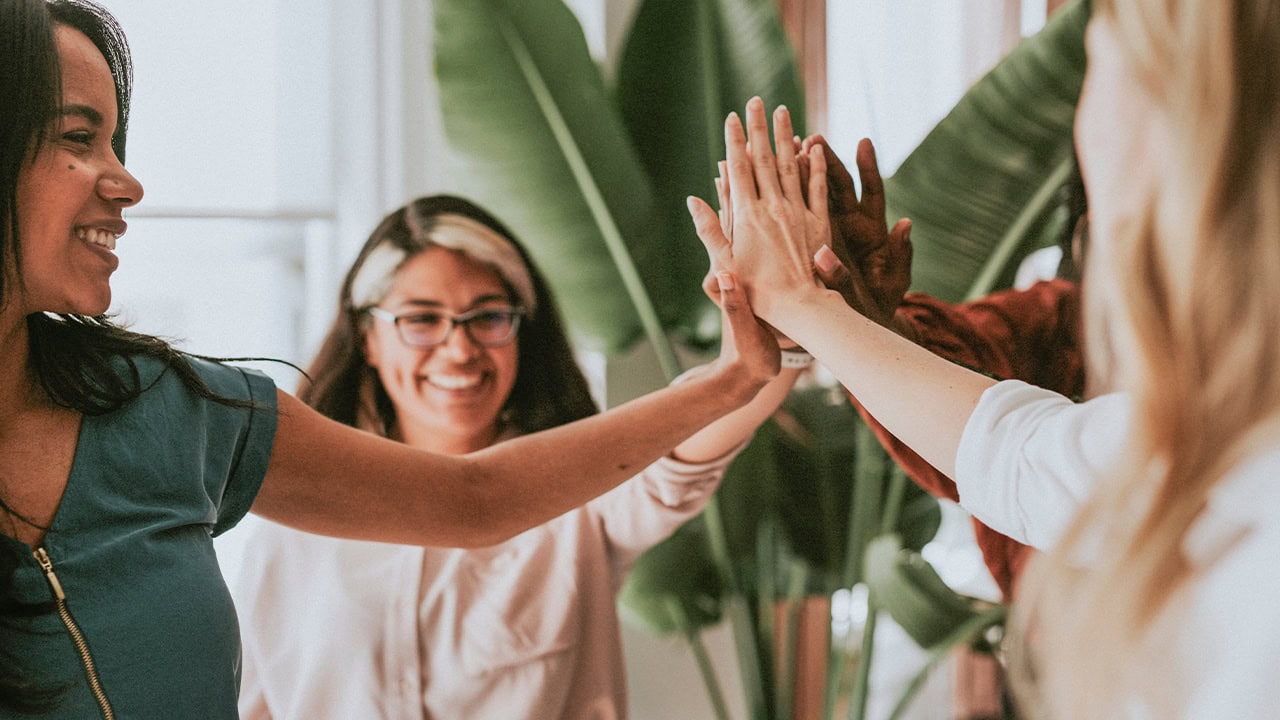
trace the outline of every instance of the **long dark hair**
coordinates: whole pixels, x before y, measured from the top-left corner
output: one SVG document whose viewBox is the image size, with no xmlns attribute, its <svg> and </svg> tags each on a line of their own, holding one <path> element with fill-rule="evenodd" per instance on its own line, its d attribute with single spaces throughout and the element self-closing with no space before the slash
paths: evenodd
<svg viewBox="0 0 1280 720">
<path fill-rule="evenodd" d="M 109 12 L 88 0 L 4 0 L 0 5 L 0 99 L 0 220 L 3 224 L 3 243 L 0 247 L 0 308 L 12 301 L 24 283 L 20 270 L 21 250 L 17 189 L 21 170 L 40 151 L 61 103 L 61 72 L 53 28 L 60 25 L 76 29 L 90 39 L 105 58 L 113 78 L 118 108 L 118 124 L 111 144 L 120 161 L 124 161 L 132 72 L 129 48 L 123 32 Z M 244 402 L 214 395 L 177 350 L 163 340 L 121 328 L 105 316 L 35 313 L 27 317 L 29 364 L 50 400 L 90 416 L 108 413 L 132 401 L 145 389 L 134 359 L 140 357 L 156 358 L 170 368 L 195 395 L 236 406 Z M 0 648 L 0 709 L 34 711 L 48 707 L 58 693 L 20 675 L 4 648 Z M 0 548 L 0 621 L 8 622 L 39 609 L 10 603 L 11 576 L 20 559 L 11 547 Z M 27 521 L 0 497 L 0 513 L 19 522 Z"/>
<path fill-rule="evenodd" d="M 395 421 L 395 409 L 375 371 L 366 362 L 363 345 L 367 307 L 353 299 L 353 289 L 373 252 L 389 246 L 401 252 L 405 261 L 435 244 L 430 237 L 441 216 L 456 215 L 476 221 L 504 238 L 518 254 L 531 280 L 535 308 L 520 326 L 518 341 L 518 372 L 504 410 L 507 422 L 521 432 L 534 432 L 577 420 L 597 412 L 586 382 L 576 362 L 549 289 L 523 247 L 503 224 L 473 203 L 455 196 L 439 195 L 417 199 L 385 217 L 373 231 L 346 276 L 341 287 L 337 313 L 319 352 L 308 370 L 314 381 L 298 394 L 303 401 L 335 420 L 385 434 Z M 373 428 L 361 413 L 375 413 Z M 398 266 L 384 270 L 393 276 Z"/>
</svg>

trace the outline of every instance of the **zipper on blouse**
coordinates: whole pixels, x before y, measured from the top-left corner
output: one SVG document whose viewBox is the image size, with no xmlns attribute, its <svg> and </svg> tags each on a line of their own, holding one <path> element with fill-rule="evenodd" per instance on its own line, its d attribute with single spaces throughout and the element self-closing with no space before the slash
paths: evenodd
<svg viewBox="0 0 1280 720">
<path fill-rule="evenodd" d="M 57 611 L 79 654 L 92 692 L 99 706 L 105 720 L 114 720 L 114 713 L 103 689 L 93 660 L 86 641 L 82 632 L 67 608 L 65 592 L 54 570 L 52 562 L 44 548 L 40 547 L 33 550 L 33 555 L 43 571 L 55 597 Z"/>
</svg>

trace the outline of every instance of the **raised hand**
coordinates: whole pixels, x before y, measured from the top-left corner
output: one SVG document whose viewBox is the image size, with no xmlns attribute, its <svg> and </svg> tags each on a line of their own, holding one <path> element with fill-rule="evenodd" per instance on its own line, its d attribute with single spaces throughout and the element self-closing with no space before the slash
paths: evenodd
<svg viewBox="0 0 1280 720">
<path fill-rule="evenodd" d="M 731 114 L 725 124 L 729 186 L 733 189 L 729 215 L 733 237 L 731 241 L 715 212 L 702 199 L 690 198 L 689 205 L 699 236 L 707 248 L 713 267 L 729 269 L 746 288 L 753 308 L 762 317 L 778 328 L 772 315 L 777 301 L 790 292 L 818 286 L 812 258 L 819 247 L 829 243 L 825 157 L 817 147 L 808 154 L 809 171 L 807 188 L 802 186 L 789 114 L 784 107 L 774 112 L 774 135 L 781 140 L 775 152 L 769 140 L 769 129 L 761 99 L 753 98 L 747 105 L 745 132 L 736 114 Z M 804 189 L 811 201 L 806 205 Z"/>
<path fill-rule="evenodd" d="M 722 316 L 721 351 L 717 363 L 741 363 L 751 377 L 763 382 L 775 377 L 780 369 L 780 351 L 772 329 L 756 318 L 744 292 L 732 274 L 726 271 L 719 271 L 714 275 Z"/>
<path fill-rule="evenodd" d="M 871 141 L 864 138 L 858 145 L 856 158 L 862 189 L 862 198 L 858 197 L 852 177 L 844 164 L 821 135 L 814 135 L 804 140 L 802 148 L 806 153 L 820 147 L 827 166 L 832 249 L 845 271 L 833 270 L 836 280 L 819 268 L 819 274 L 827 285 L 841 294 L 849 305 L 879 324 L 891 327 L 894 314 L 910 284 L 912 248 L 910 242 L 911 221 L 903 218 L 890 229 L 886 226 L 884 187 Z"/>
</svg>

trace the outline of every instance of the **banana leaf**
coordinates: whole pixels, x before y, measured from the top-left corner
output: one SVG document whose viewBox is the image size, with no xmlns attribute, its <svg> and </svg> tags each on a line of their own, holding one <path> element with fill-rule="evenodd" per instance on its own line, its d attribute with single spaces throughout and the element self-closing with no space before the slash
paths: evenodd
<svg viewBox="0 0 1280 720">
<path fill-rule="evenodd" d="M 964 95 L 952 111 L 934 128 L 885 183 L 890 221 L 909 216 L 913 221 L 912 240 L 914 247 L 913 288 L 949 301 L 973 298 L 1010 285 L 1019 262 L 1033 250 L 1055 244 L 1068 229 L 1058 196 L 1074 165 L 1072 137 L 1073 118 L 1085 67 L 1083 35 L 1089 9 L 1086 1 L 1078 0 L 1057 12 L 1042 31 L 1025 40 Z"/>
<path fill-rule="evenodd" d="M 887 610 L 894 619 L 922 648 L 931 649 L 946 639 L 958 628 L 991 608 L 996 604 L 961 595 L 950 588 L 918 551 L 902 547 L 901 537 L 891 533 L 876 538 L 867 546 L 865 560 L 867 584 L 883 608 Z"/>
<path fill-rule="evenodd" d="M 847 585 L 844 578 L 851 511 L 854 494 L 858 427 L 862 423 L 842 392 L 816 388 L 793 392 L 777 418 L 760 427 L 754 440 L 731 465 L 718 492 L 730 555 L 742 587 L 770 586 L 767 580 L 795 558 L 804 562 L 810 572 L 806 592 L 827 594 Z M 620 601 L 629 618 L 654 631 L 667 634 L 682 627 L 670 612 L 672 599 L 701 627 L 715 623 L 722 614 L 708 603 L 710 597 L 722 602 L 728 590 L 718 576 L 707 543 L 704 517 L 699 516 L 666 541 L 641 556 L 624 587 Z M 917 550 L 934 537 L 941 518 L 936 500 L 909 484 L 897 530 Z M 763 528 L 779 527 L 782 552 L 757 543 Z M 890 483 L 892 464 L 881 458 L 882 474 L 864 479 L 866 483 Z"/>
<path fill-rule="evenodd" d="M 640 5 L 624 46 L 618 72 L 617 102 L 625 125 L 653 184 L 662 251 L 672 256 L 671 290 L 679 295 L 678 303 L 686 312 L 678 329 L 688 345 L 703 346 L 718 336 L 718 314 L 697 288 L 708 263 L 688 216 L 684 200 L 688 195 L 715 198 L 716 163 L 724 158 L 723 123 L 730 110 L 742 113 L 746 101 L 755 94 L 761 96 L 769 108 L 781 103 L 790 107 L 797 132 L 804 132 L 803 91 L 793 51 L 785 35 L 775 0 L 646 0 Z"/>
<path fill-rule="evenodd" d="M 652 189 L 575 17 L 560 0 L 436 0 L 434 70 L 440 87 L 444 129 L 451 149 L 450 183 L 458 190 L 490 209 L 522 239 L 561 300 L 560 304 L 579 347 L 612 351 L 631 345 L 643 328 L 652 336 L 661 334 L 661 319 L 680 315 L 676 294 L 662 282 L 667 278 L 685 277 L 670 267 L 670 256 L 658 250 Z M 647 287 L 641 276 L 656 281 Z"/>
</svg>

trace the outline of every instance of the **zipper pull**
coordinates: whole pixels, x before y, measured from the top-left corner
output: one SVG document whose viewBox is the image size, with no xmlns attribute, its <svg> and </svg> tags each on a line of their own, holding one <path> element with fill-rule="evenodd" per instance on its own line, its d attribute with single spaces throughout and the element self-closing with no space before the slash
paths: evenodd
<svg viewBox="0 0 1280 720">
<path fill-rule="evenodd" d="M 33 555 L 44 572 L 49 583 L 58 601 L 64 601 L 66 596 L 56 575 L 53 568 L 52 562 L 44 548 L 40 547 L 33 550 Z"/>
</svg>

